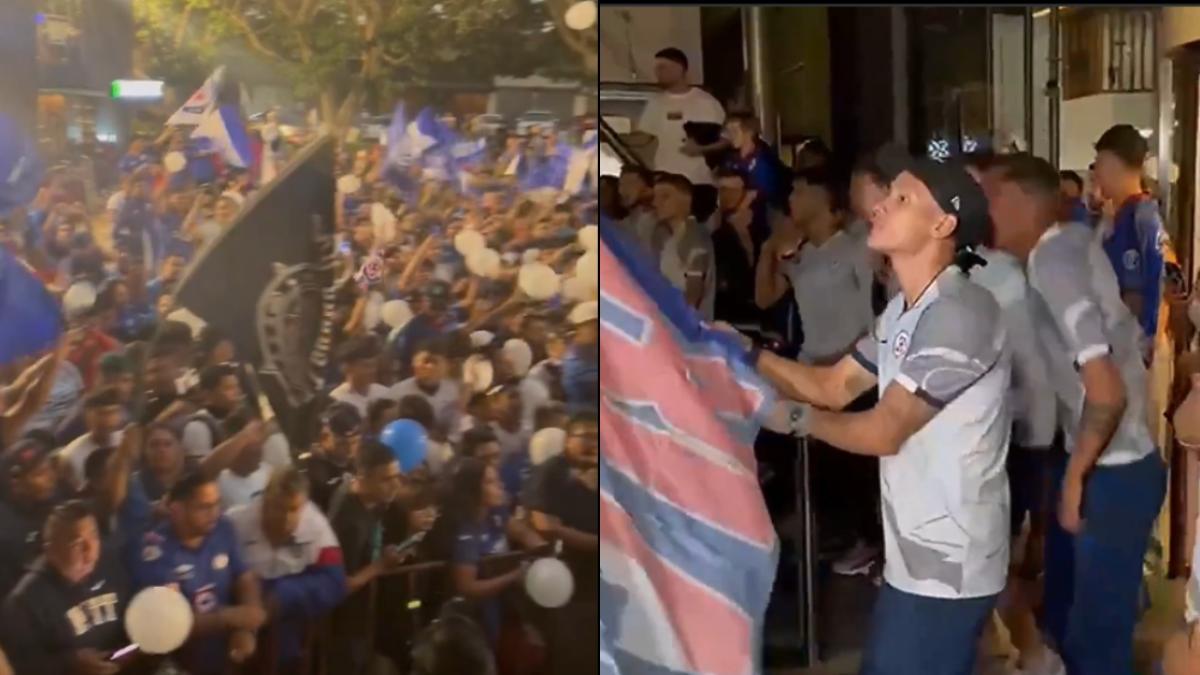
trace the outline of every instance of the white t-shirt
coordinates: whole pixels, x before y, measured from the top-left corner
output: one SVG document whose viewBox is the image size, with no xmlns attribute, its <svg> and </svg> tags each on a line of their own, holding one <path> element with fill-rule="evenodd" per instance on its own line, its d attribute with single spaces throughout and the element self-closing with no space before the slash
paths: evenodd
<svg viewBox="0 0 1200 675">
<path fill-rule="evenodd" d="M 259 468 L 248 476 L 242 476 L 228 469 L 222 471 L 218 479 L 222 511 L 228 511 L 235 507 L 247 504 L 260 495 L 266 486 L 271 474 L 271 467 L 265 464 L 260 464 Z"/>
<path fill-rule="evenodd" d="M 84 480 L 84 468 L 89 457 L 101 447 L 95 442 L 90 433 L 85 433 L 60 450 L 60 457 L 69 465 L 76 488 L 82 487 Z M 109 447 L 116 447 L 120 445 L 122 437 L 122 431 L 118 430 L 111 435 Z"/>
<path fill-rule="evenodd" d="M 952 265 L 936 279 L 910 308 L 902 295 L 895 297 L 881 316 L 874 332 L 861 340 L 853 356 L 864 368 L 876 373 L 881 393 L 894 383 L 939 409 L 932 419 L 904 442 L 897 454 L 879 459 L 885 546 L 884 579 L 897 590 L 920 596 L 954 599 L 996 595 L 1004 588 L 1008 570 L 1010 538 L 1010 502 L 1006 463 L 1011 421 L 1007 394 L 1010 384 L 1010 358 L 999 307 L 991 295 Z"/>
<path fill-rule="evenodd" d="M 290 543 L 277 549 L 272 547 L 263 532 L 261 519 L 262 509 L 262 498 L 256 498 L 250 503 L 233 508 L 227 515 L 235 530 L 243 560 L 248 568 L 254 571 L 260 578 L 269 580 L 301 573 L 311 566 L 327 564 L 341 564 L 341 556 L 339 543 L 326 518 L 311 501 L 307 502 L 301 512 L 299 522 Z"/>
<path fill-rule="evenodd" d="M 875 320 L 872 304 L 873 273 L 868 249 L 863 239 L 839 231 L 821 245 L 806 244 L 784 268 L 792 287 L 804 333 L 801 359 L 810 362 L 834 362 L 853 348 L 859 338 L 870 330 Z"/>
<path fill-rule="evenodd" d="M 369 388 L 366 397 L 350 389 L 349 384 L 344 382 L 329 394 L 332 399 L 352 405 L 357 409 L 362 417 L 366 419 L 370 403 L 381 399 L 391 398 L 388 388 L 376 383 L 372 383 Z"/>
<path fill-rule="evenodd" d="M 684 129 L 684 122 L 695 122 L 723 124 L 725 120 L 725 111 L 717 100 L 700 88 L 694 87 L 684 94 L 660 93 L 649 100 L 644 108 L 637 129 L 658 138 L 654 169 L 685 176 L 695 185 L 713 185 L 713 175 L 703 156 L 690 157 L 683 154 L 680 150 L 687 139 Z"/>
<path fill-rule="evenodd" d="M 461 391 L 459 383 L 448 378 L 441 381 L 435 391 L 431 394 L 422 389 L 417 382 L 416 377 L 410 377 L 392 386 L 389 392 L 389 397 L 398 401 L 409 395 L 419 396 L 427 400 L 433 409 L 437 423 L 448 433 L 456 429 L 461 413 Z"/>
</svg>

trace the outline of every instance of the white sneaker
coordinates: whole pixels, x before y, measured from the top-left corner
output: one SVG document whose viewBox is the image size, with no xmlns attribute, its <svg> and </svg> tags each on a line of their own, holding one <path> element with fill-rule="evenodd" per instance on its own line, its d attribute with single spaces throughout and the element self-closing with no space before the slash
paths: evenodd
<svg viewBox="0 0 1200 675">
<path fill-rule="evenodd" d="M 843 576 L 868 575 L 876 563 L 879 552 L 877 548 L 870 546 L 861 540 L 858 540 L 853 547 L 831 566 L 834 573 Z"/>
</svg>

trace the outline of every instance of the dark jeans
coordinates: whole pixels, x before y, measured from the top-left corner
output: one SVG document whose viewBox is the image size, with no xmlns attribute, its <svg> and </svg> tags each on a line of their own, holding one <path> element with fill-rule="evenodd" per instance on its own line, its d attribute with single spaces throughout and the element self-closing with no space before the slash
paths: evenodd
<svg viewBox="0 0 1200 675">
<path fill-rule="evenodd" d="M 1137 619 L 1144 560 L 1153 524 L 1159 513 L 1165 494 L 1167 471 L 1157 451 L 1143 459 L 1127 465 L 1094 468 L 1085 485 L 1082 508 L 1083 528 L 1077 536 L 1064 531 L 1055 517 L 1049 519 L 1046 538 L 1044 629 L 1061 653 L 1071 675 L 1130 675 L 1133 671 L 1133 634 Z M 1064 452 L 1053 457 L 1053 502 L 1057 509 L 1068 459 Z"/>
<path fill-rule="evenodd" d="M 871 622 L 871 627 L 860 675 L 971 675 L 974 670 L 978 642 L 984 626 L 994 607 L 998 596 L 962 599 L 953 599 L 919 596 L 901 591 L 885 583 L 876 599 Z"/>
</svg>

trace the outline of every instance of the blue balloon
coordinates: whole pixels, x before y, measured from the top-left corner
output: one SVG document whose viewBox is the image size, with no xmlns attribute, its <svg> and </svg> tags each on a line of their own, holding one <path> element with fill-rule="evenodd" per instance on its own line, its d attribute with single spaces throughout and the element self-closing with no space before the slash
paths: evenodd
<svg viewBox="0 0 1200 675">
<path fill-rule="evenodd" d="M 402 471 L 406 473 L 418 467 L 424 460 L 427 454 L 428 438 L 425 430 L 422 425 L 412 420 L 406 419 L 402 419 L 391 422 L 383 429 L 378 440 L 390 449 L 397 460 Z"/>
</svg>

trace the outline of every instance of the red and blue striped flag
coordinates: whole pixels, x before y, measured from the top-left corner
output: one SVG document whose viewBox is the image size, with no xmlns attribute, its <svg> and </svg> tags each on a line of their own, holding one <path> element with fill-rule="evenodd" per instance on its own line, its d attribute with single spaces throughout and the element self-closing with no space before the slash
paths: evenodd
<svg viewBox="0 0 1200 675">
<path fill-rule="evenodd" d="M 602 223 L 599 257 L 602 286 L 600 296 L 600 353 L 601 671 L 607 675 L 652 675 L 685 674 L 743 675 L 760 672 L 761 632 L 778 559 L 777 538 L 758 483 L 753 440 L 775 393 L 741 360 L 743 349 L 733 337 L 708 327 L 648 260 L 608 224 Z"/>
</svg>

